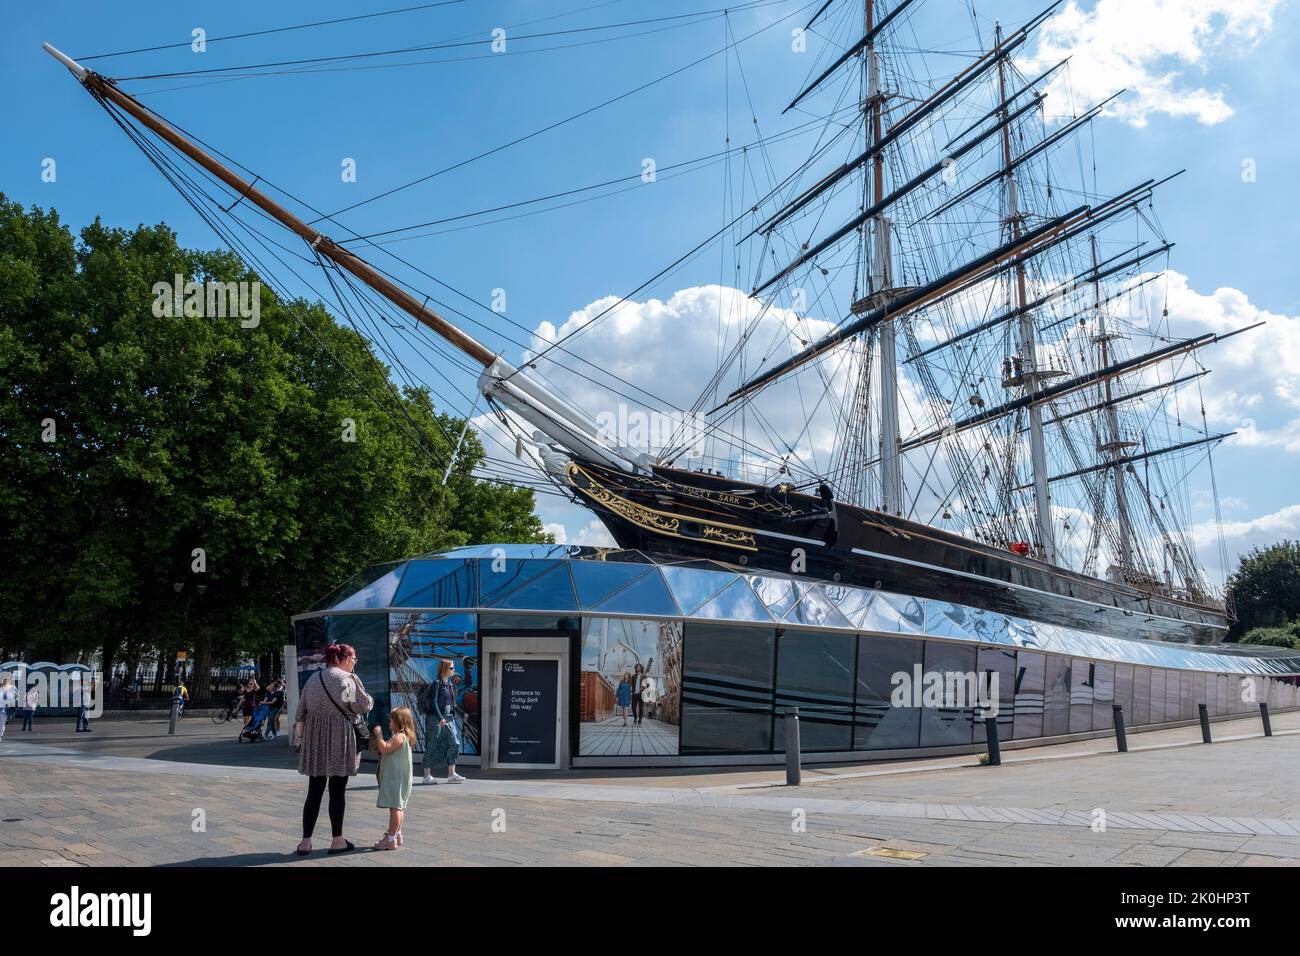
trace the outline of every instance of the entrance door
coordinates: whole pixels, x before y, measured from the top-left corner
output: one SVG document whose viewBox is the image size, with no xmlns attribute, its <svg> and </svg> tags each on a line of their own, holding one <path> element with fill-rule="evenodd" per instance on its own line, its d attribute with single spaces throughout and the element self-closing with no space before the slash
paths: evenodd
<svg viewBox="0 0 1300 956">
<path fill-rule="evenodd" d="M 519 654 L 495 654 L 496 721 L 494 766 L 517 768 L 556 769 L 560 767 L 562 720 L 561 697 L 561 655 Z"/>
</svg>

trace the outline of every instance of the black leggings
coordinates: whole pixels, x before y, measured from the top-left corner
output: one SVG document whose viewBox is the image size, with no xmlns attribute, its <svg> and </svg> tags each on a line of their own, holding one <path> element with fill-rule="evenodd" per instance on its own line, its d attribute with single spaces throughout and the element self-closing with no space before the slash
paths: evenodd
<svg viewBox="0 0 1300 956">
<path fill-rule="evenodd" d="M 303 809 L 303 838 L 308 840 L 312 836 L 319 813 L 323 796 L 328 782 L 329 797 L 328 810 L 331 825 L 332 837 L 337 838 L 342 835 L 345 810 L 345 793 L 349 777 L 345 776 L 311 776 L 306 800 Z"/>
</svg>

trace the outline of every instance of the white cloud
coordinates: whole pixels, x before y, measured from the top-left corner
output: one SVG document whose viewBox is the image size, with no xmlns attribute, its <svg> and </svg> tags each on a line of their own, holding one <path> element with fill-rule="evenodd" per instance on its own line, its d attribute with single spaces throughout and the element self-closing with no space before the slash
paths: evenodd
<svg viewBox="0 0 1300 956">
<path fill-rule="evenodd" d="M 1048 109 L 1055 114 L 1079 113 L 1123 88 L 1129 92 L 1109 107 L 1107 112 L 1137 126 L 1144 126 L 1152 114 L 1194 118 L 1202 124 L 1216 124 L 1234 113 L 1221 90 L 1196 85 L 1208 75 L 1211 63 L 1219 54 L 1240 55 L 1250 49 L 1270 27 L 1280 0 L 1102 0 L 1089 12 L 1072 0 L 1040 28 L 1039 41 L 1024 69 L 1035 73 L 1069 56 L 1068 74 L 1050 83 Z"/>
<path fill-rule="evenodd" d="M 1266 325 L 1211 346 L 1200 359 L 1215 372 L 1204 379 L 1202 387 L 1207 420 L 1211 427 L 1238 431 L 1230 443 L 1244 447 L 1278 448 L 1290 453 L 1300 453 L 1300 317 L 1269 312 L 1251 303 L 1243 291 L 1223 287 L 1208 295 L 1194 291 L 1185 275 L 1171 271 L 1165 273 L 1171 328 L 1177 338 L 1206 332 L 1225 333 L 1262 322 Z"/>
<path fill-rule="evenodd" d="M 1272 513 L 1246 520 L 1222 522 L 1224 544 L 1228 556 L 1227 568 L 1217 569 L 1218 560 L 1217 549 L 1219 527 L 1215 521 L 1200 522 L 1191 527 L 1192 535 L 1202 556 L 1211 562 L 1211 571 L 1224 576 L 1236 568 L 1239 558 L 1256 547 L 1267 547 L 1286 539 L 1300 539 L 1300 504 L 1286 506 Z"/>
<path fill-rule="evenodd" d="M 544 530 L 554 535 L 556 544 L 571 544 L 581 546 L 604 547 L 613 547 L 617 544 L 601 521 L 597 519 L 593 519 L 579 530 L 571 539 L 568 533 L 566 525 L 561 522 L 549 522 L 544 525 Z"/>
</svg>

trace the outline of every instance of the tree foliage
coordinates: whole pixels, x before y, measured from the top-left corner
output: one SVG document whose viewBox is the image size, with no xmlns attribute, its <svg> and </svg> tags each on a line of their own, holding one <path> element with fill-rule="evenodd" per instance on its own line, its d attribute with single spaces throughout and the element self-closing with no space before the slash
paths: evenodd
<svg viewBox="0 0 1300 956">
<path fill-rule="evenodd" d="M 52 211 L 25 209 L 0 197 L 0 498 L 7 559 L 0 599 L 0 648 L 11 654 L 32 646 L 53 657 L 104 648 L 108 656 L 178 648 L 184 599 L 191 601 L 189 644 L 212 664 L 266 651 L 285 642 L 289 619 L 364 565 L 468 542 L 546 540 L 530 491 L 478 481 L 471 476 L 485 451 L 470 432 L 446 486 L 441 477 L 463 421 L 435 409 L 427 391 L 396 388 L 364 338 L 339 326 L 319 303 L 282 300 L 263 285 L 258 326 L 244 329 L 237 318 L 155 317 L 153 285 L 179 275 L 199 281 L 256 281 L 258 277 L 230 252 L 183 250 L 168 227 L 109 228 L 97 221 L 75 238 Z"/>
<path fill-rule="evenodd" d="M 1279 626 L 1288 621 L 1300 620 L 1300 542 L 1287 540 L 1267 548 L 1256 548 L 1242 558 L 1237 570 L 1228 578 L 1227 589 L 1233 601 L 1238 619 L 1233 630 L 1240 635 L 1254 628 Z"/>
</svg>

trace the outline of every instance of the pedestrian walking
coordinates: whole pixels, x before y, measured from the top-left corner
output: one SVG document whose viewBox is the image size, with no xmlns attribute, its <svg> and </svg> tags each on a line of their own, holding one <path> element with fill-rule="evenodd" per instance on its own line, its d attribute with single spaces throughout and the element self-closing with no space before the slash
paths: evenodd
<svg viewBox="0 0 1300 956">
<path fill-rule="evenodd" d="M 251 722 L 252 716 L 258 702 L 258 693 L 260 686 L 255 679 L 251 678 L 245 683 L 243 691 L 242 710 L 242 714 L 245 719 L 243 724 L 246 726 Z"/>
<path fill-rule="evenodd" d="M 452 681 L 454 674 L 454 663 L 445 659 L 440 661 L 436 680 L 429 690 L 428 708 L 429 712 L 426 727 L 425 752 L 423 762 L 424 784 L 433 784 L 432 767 L 444 765 L 448 767 L 447 784 L 462 784 L 466 779 L 456 771 L 456 763 L 460 748 L 460 729 L 455 718 L 455 691 Z"/>
<path fill-rule="evenodd" d="M 408 708 L 400 707 L 389 713 L 389 728 L 392 735 L 388 740 L 384 740 L 382 728 L 377 723 L 373 728 L 371 739 L 372 749 L 380 754 L 377 807 L 389 809 L 388 829 L 373 850 L 394 850 L 403 844 L 402 826 L 412 787 L 412 744 L 415 739 L 415 726 L 413 716 Z"/>
<path fill-rule="evenodd" d="M 268 704 L 269 710 L 266 720 L 267 731 L 265 739 L 273 739 L 279 736 L 279 719 L 285 704 L 285 682 L 280 679 L 271 684 L 264 702 Z"/>
<path fill-rule="evenodd" d="M 349 645 L 334 643 L 325 649 L 325 669 L 319 671 L 303 685 L 296 714 L 293 742 L 299 753 L 299 772 L 309 778 L 309 784 L 302 815 L 303 837 L 296 850 L 297 855 L 308 855 L 312 848 L 311 841 L 325 791 L 329 793 L 328 812 L 331 826 L 332 840 L 328 853 L 332 855 L 352 851 L 356 846 L 342 836 L 345 810 L 346 789 L 349 778 L 357 774 L 360 764 L 358 742 L 370 736 L 363 719 L 373 706 L 373 699 L 354 672 L 357 661 L 355 649 Z"/>
<path fill-rule="evenodd" d="M 632 715 L 636 724 L 642 724 L 644 715 L 644 701 L 643 694 L 644 686 L 647 680 L 644 665 L 638 662 L 634 669 L 630 691 L 632 710 Z"/>
<path fill-rule="evenodd" d="M 93 703 L 93 687 L 87 687 L 84 683 L 79 685 L 78 702 L 78 709 L 75 728 L 76 732 L 91 732 L 88 717 L 88 712 Z"/>
<path fill-rule="evenodd" d="M 18 702 L 18 693 L 7 673 L 0 676 L 0 740 L 3 740 L 10 708 L 15 708 Z"/>
<path fill-rule="evenodd" d="M 39 700 L 39 693 L 36 685 L 34 683 L 28 690 L 24 701 L 23 720 L 23 725 L 22 730 L 27 731 L 31 731 L 35 715 L 38 708 Z"/>
</svg>

